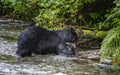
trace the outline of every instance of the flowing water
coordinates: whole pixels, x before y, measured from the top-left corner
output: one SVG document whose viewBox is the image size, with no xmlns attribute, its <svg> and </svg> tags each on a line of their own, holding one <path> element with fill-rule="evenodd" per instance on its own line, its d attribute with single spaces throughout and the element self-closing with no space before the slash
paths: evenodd
<svg viewBox="0 0 120 75">
<path fill-rule="evenodd" d="M 120 75 L 118 71 L 117 73 L 116 70 L 104 69 L 101 68 L 95 65 L 96 63 L 96 62 L 88 60 L 85 60 L 85 61 L 76 57 L 68 57 L 53 55 L 36 55 L 32 57 L 28 57 L 17 60 L 15 57 L 14 58 L 17 47 L 17 38 L 22 30 L 20 29 L 15 27 L 17 26 L 11 26 L 8 24 L 4 24 L 2 21 L 0 24 L 0 75 Z"/>
</svg>

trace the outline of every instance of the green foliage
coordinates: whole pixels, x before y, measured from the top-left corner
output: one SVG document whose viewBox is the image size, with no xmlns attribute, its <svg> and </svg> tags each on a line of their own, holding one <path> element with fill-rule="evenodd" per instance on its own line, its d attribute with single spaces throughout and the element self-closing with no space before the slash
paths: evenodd
<svg viewBox="0 0 120 75">
<path fill-rule="evenodd" d="M 11 11 L 12 13 L 13 10 L 13 5 L 12 4 L 14 0 L 0 0 L 0 15 L 7 15 L 5 14 L 9 15 Z M 3 11 L 3 9 L 4 9 L 4 10 Z"/>
<path fill-rule="evenodd" d="M 102 0 L 66 0 L 68 1 L 64 0 L 50 0 L 43 3 L 42 2 L 42 7 L 43 7 L 40 11 L 39 15 L 34 19 L 36 21 L 37 25 L 45 27 L 47 27 L 43 25 L 47 25 L 49 27 L 58 27 L 56 26 L 60 27 L 64 25 L 84 25 L 84 27 L 93 27 L 92 24 L 97 23 L 104 20 L 104 18 L 105 18 L 103 13 L 100 12 L 104 12 L 104 14 L 106 10 L 109 10 L 108 6 L 112 4 L 113 0 L 107 1 L 105 5 L 106 7 L 105 9 L 104 7 L 104 3 L 102 8 L 101 6 L 101 10 L 99 10 L 99 6 L 95 5 L 97 4 L 100 4 L 101 5 L 104 0 L 100 1 Z M 96 11 L 97 10 L 99 11 Z"/>
<path fill-rule="evenodd" d="M 101 30 L 105 30 L 106 31 L 112 28 L 110 25 L 110 23 L 108 22 L 104 23 L 106 22 L 100 22 L 96 24 L 95 27 L 96 29 Z"/>
<path fill-rule="evenodd" d="M 38 0 L 16 0 L 16 2 L 14 4 L 14 11 L 12 13 L 13 18 L 24 20 L 28 20 L 26 21 L 31 20 L 34 19 L 32 18 L 38 15 L 39 9 L 39 4 Z"/>
<path fill-rule="evenodd" d="M 104 26 L 106 29 L 106 24 L 99 23 L 100 22 L 105 20 L 105 14 L 109 12 L 113 6 L 113 1 L 115 0 L 1 0 L 0 3 L 0 8 L 3 8 L 1 9 L 0 10 L 0 15 L 4 15 L 8 14 L 13 18 L 17 19 L 30 21 L 33 20 L 37 23 L 35 24 L 38 25 L 42 27 L 46 27 L 53 28 L 53 27 L 60 28 L 64 25 L 74 25 L 88 27 L 95 27 L 99 29 L 104 29 Z M 99 24 L 97 24 L 98 22 Z M 109 27 L 108 25 L 107 27 Z"/>
<path fill-rule="evenodd" d="M 34 18 L 34 19 L 35 20 L 37 25 L 43 26 L 44 25 L 48 25 L 48 27 L 55 27 L 59 26 L 57 27 L 64 25 L 77 25 L 84 24 L 88 26 L 90 24 L 96 21 L 97 22 L 99 22 L 95 20 L 98 20 L 101 16 L 99 12 L 92 12 L 92 10 L 90 10 L 90 12 L 88 9 L 89 8 L 94 10 L 94 7 L 88 5 L 96 5 L 94 4 L 98 2 L 95 0 L 66 0 L 68 1 L 64 0 L 12 0 L 9 1 L 9 0 L 5 0 L 7 3 L 7 1 L 12 2 L 11 5 L 12 5 L 14 10 L 12 11 L 14 12 L 11 12 L 13 17 L 17 19 L 28 20 L 30 20 Z M 90 17 L 91 18 L 90 19 L 86 18 L 86 17 Z M 1 3 L 4 3 L 4 1 L 2 0 L 3 2 Z M 86 12 L 87 11 L 89 11 L 89 12 Z M 94 20 L 89 20 L 92 19 Z M 35 18 L 33 17 L 37 17 Z"/>
<path fill-rule="evenodd" d="M 118 17 L 120 17 L 120 8 L 118 7 L 117 7 L 113 9 L 111 13 L 107 18 L 105 21 L 105 22 L 110 21 L 115 18 Z"/>
<path fill-rule="evenodd" d="M 114 2 L 116 5 L 116 7 L 112 9 L 111 13 L 108 15 L 107 16 L 107 20 L 106 18 L 105 22 L 110 21 L 115 18 L 120 18 L 120 1 L 119 0 L 115 0 Z"/>
<path fill-rule="evenodd" d="M 95 12 L 97 13 L 90 13 L 89 16 L 94 20 L 95 20 L 101 17 L 99 13 Z"/>
<path fill-rule="evenodd" d="M 113 63 L 114 61 L 113 66 L 115 66 L 115 67 L 120 69 L 120 61 L 119 63 L 120 59 L 120 27 L 116 27 L 118 28 L 114 28 L 110 30 L 107 34 L 107 35 L 103 41 L 102 44 L 100 52 L 101 54 L 101 62 L 105 60 L 103 59 L 109 59 L 113 61 Z"/>
<path fill-rule="evenodd" d="M 116 5 L 117 6 L 113 8 L 109 11 L 111 12 L 105 15 L 106 16 L 106 20 L 103 22 L 98 23 L 99 29 L 103 29 L 108 30 L 112 28 L 118 27 L 120 24 L 120 1 L 119 0 L 115 0 L 114 2 Z"/>
<path fill-rule="evenodd" d="M 113 27 L 117 27 L 120 26 L 120 18 L 114 18 L 112 23 Z"/>
<path fill-rule="evenodd" d="M 83 25 L 85 27 L 93 27 L 97 29 L 103 30 L 107 30 L 113 27 L 108 24 L 110 23 L 104 23 L 100 22 L 105 20 L 105 14 L 110 12 L 110 11 L 113 6 L 113 2 L 114 0 L 105 1 L 103 0 L 67 0 L 69 1 L 63 0 L 59 0 L 53 1 L 55 0 L 50 0 L 43 3 L 42 2 L 43 7 L 40 11 L 39 15 L 35 18 L 36 23 L 38 24 L 36 25 L 47 27 L 44 25 L 48 25 L 47 26 L 52 28 L 53 27 L 60 27 L 64 25 Z M 101 5 L 101 8 L 98 6 Z M 95 24 L 98 23 L 97 25 Z M 103 4 L 104 3 L 106 4 Z"/>
<path fill-rule="evenodd" d="M 79 10 L 80 12 L 82 5 L 81 1 L 82 3 L 82 0 L 73 0 L 69 1 L 69 0 L 68 1 L 64 0 L 60 1 L 60 0 L 53 1 L 55 0 L 49 0 L 48 2 L 44 3 L 42 3 L 42 7 L 43 7 L 40 11 L 39 15 L 35 18 L 36 24 L 43 27 L 47 27 L 44 25 L 48 25 L 46 26 L 50 28 L 55 27 L 62 27 L 63 25 L 67 25 L 72 24 L 72 25 L 76 23 L 77 23 L 76 20 L 76 16 Z"/>
<path fill-rule="evenodd" d="M 104 28 L 110 29 L 108 33 L 107 34 L 107 35 L 103 41 L 102 44 L 100 52 L 101 54 L 101 62 L 105 60 L 103 59 L 108 59 L 112 60 L 112 63 L 115 68 L 120 69 L 120 0 L 115 0 L 116 6 L 117 7 L 113 8 L 109 14 L 106 14 L 106 18 L 107 17 L 105 21 L 100 23 L 99 26 L 100 24 L 101 28 L 106 27 Z"/>
</svg>

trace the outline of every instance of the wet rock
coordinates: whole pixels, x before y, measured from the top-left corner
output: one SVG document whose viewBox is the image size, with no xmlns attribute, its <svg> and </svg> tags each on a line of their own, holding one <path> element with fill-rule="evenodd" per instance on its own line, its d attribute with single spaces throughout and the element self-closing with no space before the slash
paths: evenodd
<svg viewBox="0 0 120 75">
<path fill-rule="evenodd" d="M 97 61 L 101 58 L 97 55 L 93 55 L 87 58 L 89 59 Z"/>
<path fill-rule="evenodd" d="M 112 60 L 105 59 L 102 63 L 102 64 L 111 65 L 112 65 Z"/>
<path fill-rule="evenodd" d="M 112 60 L 105 59 L 103 62 L 96 64 L 97 66 L 103 69 L 109 69 L 114 70 L 113 66 L 112 65 Z"/>
<path fill-rule="evenodd" d="M 111 66 L 113 65 L 101 64 L 97 64 L 100 68 L 107 69 L 115 69 Z"/>
<path fill-rule="evenodd" d="M 9 23 L 15 21 L 12 19 L 6 19 L 0 18 L 0 23 Z"/>
<path fill-rule="evenodd" d="M 79 57 L 87 60 L 88 59 L 92 60 L 99 61 L 100 57 L 99 55 L 99 51 L 97 50 L 91 50 L 87 51 L 80 51 L 75 54 Z"/>
<path fill-rule="evenodd" d="M 34 25 L 34 22 L 33 21 L 29 21 L 27 22 L 13 19 L 8 18 L 6 19 L 0 18 L 0 23 L 1 25 L 0 26 L 5 27 L 5 26 L 18 27 L 22 27 L 20 26 L 25 27 L 26 27 Z"/>
</svg>

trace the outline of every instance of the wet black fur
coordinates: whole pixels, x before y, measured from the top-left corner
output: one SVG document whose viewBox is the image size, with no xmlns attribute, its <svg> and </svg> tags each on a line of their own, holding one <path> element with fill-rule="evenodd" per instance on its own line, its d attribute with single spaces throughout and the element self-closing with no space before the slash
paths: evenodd
<svg viewBox="0 0 120 75">
<path fill-rule="evenodd" d="M 19 57 L 31 56 L 33 52 L 35 54 L 39 54 L 43 55 L 52 53 L 57 54 L 66 54 L 66 44 L 64 43 L 69 42 L 76 42 L 77 40 L 77 35 L 74 30 L 75 29 L 70 29 L 58 31 L 53 31 L 38 27 L 34 26 L 32 26 L 27 28 L 23 31 L 22 31 L 18 39 L 18 48 L 16 52 L 16 55 L 21 56 Z"/>
</svg>

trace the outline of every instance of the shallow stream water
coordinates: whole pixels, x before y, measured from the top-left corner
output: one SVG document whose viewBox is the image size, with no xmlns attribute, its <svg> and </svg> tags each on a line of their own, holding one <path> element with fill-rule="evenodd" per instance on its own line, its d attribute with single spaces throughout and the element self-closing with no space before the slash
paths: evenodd
<svg viewBox="0 0 120 75">
<path fill-rule="evenodd" d="M 0 23 L 0 75 L 120 75 L 119 71 L 107 69 L 103 69 L 95 65 L 97 62 L 89 60 L 85 60 L 85 61 L 76 57 L 68 57 L 53 55 L 36 55 L 32 57 L 28 57 L 17 60 L 15 57 L 14 58 L 17 47 L 17 39 L 21 31 L 21 29 L 16 28 L 12 26 L 10 26 L 6 24 Z"/>
</svg>

